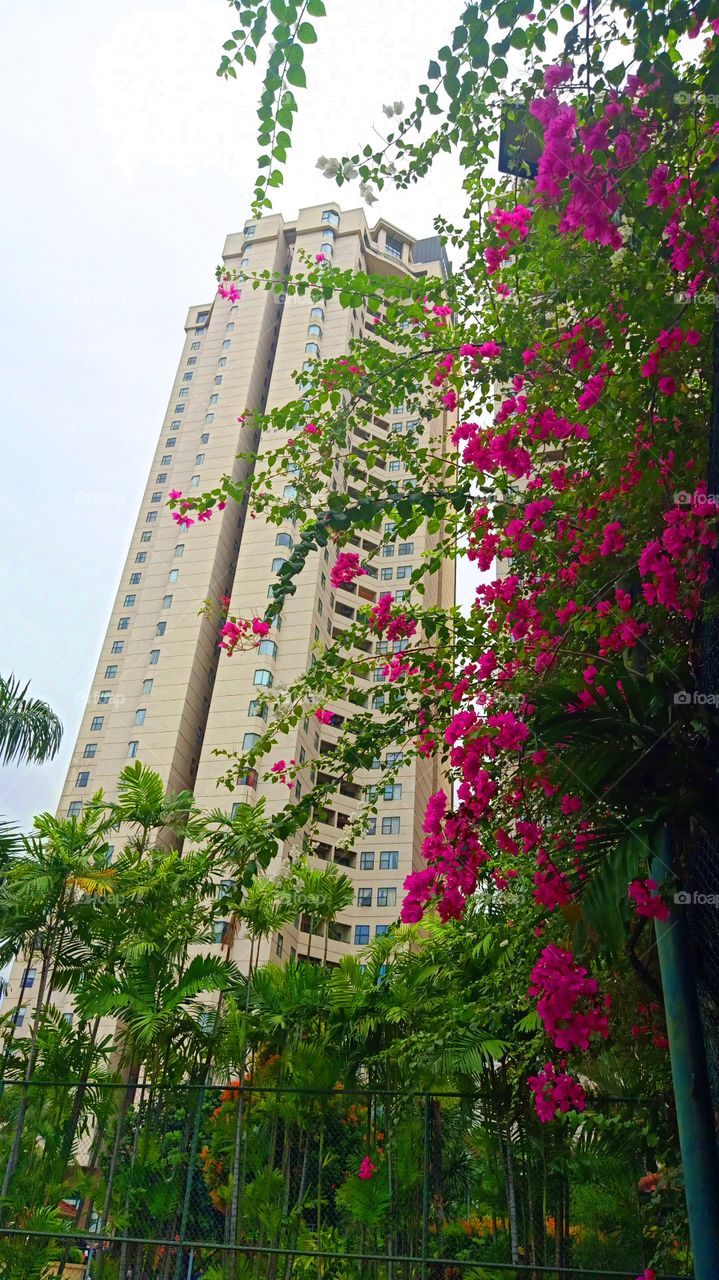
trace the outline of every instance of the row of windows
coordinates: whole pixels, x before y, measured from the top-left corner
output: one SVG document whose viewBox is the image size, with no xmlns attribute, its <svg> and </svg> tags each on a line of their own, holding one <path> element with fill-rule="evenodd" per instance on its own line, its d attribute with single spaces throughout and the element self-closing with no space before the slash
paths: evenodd
<svg viewBox="0 0 719 1280">
<path fill-rule="evenodd" d="M 396 905 L 397 895 L 396 887 L 381 887 L 377 889 L 377 907 L 393 907 Z M 373 888 L 360 888 L 357 892 L 357 906 L 362 908 L 371 907 L 373 902 Z"/>
<path fill-rule="evenodd" d="M 400 580 L 410 579 L 413 568 L 409 565 L 397 566 L 396 573 L 396 578 Z M 380 571 L 380 578 L 385 581 L 393 579 L 394 571 L 393 567 L 382 567 Z"/>
<path fill-rule="evenodd" d="M 370 938 L 370 925 L 356 925 L 354 932 L 354 945 L 368 945 Z M 390 926 L 379 924 L 375 926 L 375 936 L 385 936 L 389 931 Z"/>
<path fill-rule="evenodd" d="M 379 852 L 379 870 L 397 870 L 399 865 L 399 852 L 396 850 L 383 850 Z M 371 871 L 375 869 L 375 851 L 362 851 L 360 854 L 360 870 Z"/>
</svg>

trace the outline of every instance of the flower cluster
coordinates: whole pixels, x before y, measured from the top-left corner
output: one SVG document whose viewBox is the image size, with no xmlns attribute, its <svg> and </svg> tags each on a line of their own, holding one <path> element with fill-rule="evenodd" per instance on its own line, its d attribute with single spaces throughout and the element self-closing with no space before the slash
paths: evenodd
<svg viewBox="0 0 719 1280">
<path fill-rule="evenodd" d="M 596 1034 L 603 1038 L 608 1036 L 607 1012 L 611 1003 L 609 995 L 600 996 L 596 979 L 589 976 L 588 971 L 576 963 L 571 952 L 563 950 L 550 943 L 543 950 L 531 973 L 530 995 L 537 998 L 537 1012 L 547 1033 L 557 1048 L 567 1050 L 574 1048 L 588 1049 L 591 1036 Z"/>
<path fill-rule="evenodd" d="M 528 1083 L 533 1094 L 536 1112 L 541 1123 L 550 1123 L 558 1112 L 565 1114 L 571 1110 L 580 1112 L 586 1109 L 586 1093 L 580 1084 L 564 1070 L 565 1064 L 563 1060 L 559 1065 L 559 1072 L 550 1061 L 535 1075 L 528 1078 Z"/>
<path fill-rule="evenodd" d="M 346 584 L 351 584 L 358 577 L 366 574 L 366 570 L 361 566 L 358 554 L 353 552 L 341 552 L 332 568 L 330 576 L 332 586 L 336 588 Z"/>
</svg>

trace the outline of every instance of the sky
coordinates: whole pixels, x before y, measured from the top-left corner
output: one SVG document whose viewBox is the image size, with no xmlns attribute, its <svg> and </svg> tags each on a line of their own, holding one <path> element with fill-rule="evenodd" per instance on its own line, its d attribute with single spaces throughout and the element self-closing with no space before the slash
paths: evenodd
<svg viewBox="0 0 719 1280">
<path fill-rule="evenodd" d="M 5 527 L 0 584 L 0 673 L 19 676 L 60 715 L 65 728 L 62 750 L 50 765 L 0 769 L 0 814 L 28 828 L 36 811 L 56 809 L 183 342 L 186 308 L 211 299 L 225 234 L 241 229 L 249 211 L 258 148 L 254 137 L 260 73 L 244 67 L 233 82 L 216 77 L 222 44 L 236 23 L 224 0 L 123 0 L 120 5 L 97 4 L 97 0 L 36 0 L 5 7 L 0 65 L 3 130 L 0 155 L 6 186 L 0 241 L 0 375 L 3 448 L 0 501 Z M 452 4 L 439 24 L 437 0 L 327 0 L 329 17 L 316 20 L 319 43 L 305 51 L 309 90 L 298 93 L 300 109 L 284 185 L 275 195 L 275 208 L 291 220 L 299 208 L 331 197 L 347 208 L 361 205 L 356 183 L 339 192 L 316 168 L 317 156 L 351 153 L 383 130 L 382 103 L 411 99 L 445 26 L 454 26 Z M 431 233 L 437 213 L 457 222 L 463 206 L 459 168 L 444 156 L 423 183 L 406 192 L 384 192 L 368 217 L 383 215 L 417 238 Z"/>
</svg>

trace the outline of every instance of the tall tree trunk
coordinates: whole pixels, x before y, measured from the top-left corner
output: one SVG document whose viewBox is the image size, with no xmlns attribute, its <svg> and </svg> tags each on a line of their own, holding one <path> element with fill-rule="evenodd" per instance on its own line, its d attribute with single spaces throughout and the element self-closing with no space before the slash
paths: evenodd
<svg viewBox="0 0 719 1280">
<path fill-rule="evenodd" d="M 3 1207 L 6 1201 L 11 1180 L 17 1166 L 20 1154 L 25 1119 L 29 1104 L 29 1090 L 28 1083 L 32 1076 L 37 1058 L 37 1044 L 43 1006 L 44 996 L 50 965 L 50 955 L 51 935 L 46 940 L 44 947 L 40 982 L 30 1042 L 28 1058 L 24 1075 L 23 1087 L 11 1150 L 7 1161 L 0 1193 L 0 1222 L 2 1222 Z"/>
<path fill-rule="evenodd" d="M 519 1264 L 519 1252 L 517 1214 L 515 1171 L 510 1129 L 508 1125 L 506 1132 L 506 1142 L 505 1146 L 506 1152 L 505 1162 L 508 1209 L 510 1228 L 511 1260 L 513 1264 Z"/>
</svg>

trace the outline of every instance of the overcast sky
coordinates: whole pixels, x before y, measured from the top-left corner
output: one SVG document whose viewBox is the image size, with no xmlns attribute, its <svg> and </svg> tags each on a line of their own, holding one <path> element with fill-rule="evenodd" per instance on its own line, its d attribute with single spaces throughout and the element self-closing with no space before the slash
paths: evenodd
<svg viewBox="0 0 719 1280">
<path fill-rule="evenodd" d="M 232 14 L 224 0 L 122 0 L 119 6 L 91 0 L 36 0 L 5 6 L 0 56 L 5 190 L 0 247 L 2 265 L 0 369 L 3 421 L 2 511 L 5 521 L 0 639 L 0 672 L 31 680 L 31 693 L 51 703 L 66 726 L 62 754 L 49 766 L 0 771 L 0 813 L 28 826 L 34 813 L 57 805 L 184 337 L 182 326 L 187 307 L 210 299 L 225 234 L 241 229 L 249 210 L 257 150 L 254 131 L 259 75 L 246 68 L 233 83 L 215 77 L 222 44 L 233 27 Z M 437 6 L 436 0 L 332 0 L 329 17 L 317 21 L 320 40 L 305 56 L 310 87 L 300 97 L 300 111 L 284 188 L 276 193 L 275 207 L 287 217 L 331 195 L 347 208 L 361 204 L 355 185 L 339 193 L 315 168 L 316 157 L 352 150 L 383 124 L 382 102 L 410 100 L 438 40 L 438 13 L 452 26 L 454 5 Z M 416 236 L 429 235 L 437 212 L 457 221 L 463 204 L 457 167 L 445 157 L 422 186 L 384 195 L 368 216 L 382 214 Z"/>
</svg>

